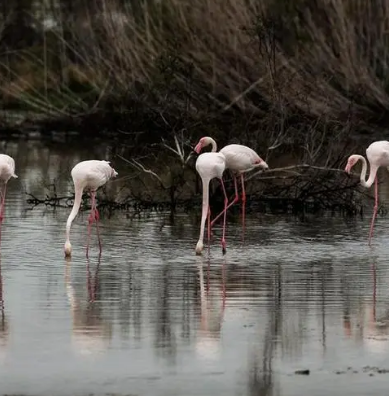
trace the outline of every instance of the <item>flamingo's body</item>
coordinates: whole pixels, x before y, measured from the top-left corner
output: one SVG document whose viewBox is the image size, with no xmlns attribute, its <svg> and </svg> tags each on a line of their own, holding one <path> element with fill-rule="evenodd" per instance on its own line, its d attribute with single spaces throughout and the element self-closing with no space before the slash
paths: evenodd
<svg viewBox="0 0 389 396">
<path fill-rule="evenodd" d="M 1 186 L 0 195 L 0 228 L 4 217 L 4 211 L 6 191 L 7 184 L 10 178 L 15 178 L 19 177 L 15 173 L 15 162 L 13 158 L 9 156 L 4 154 L 0 154 L 0 182 Z"/>
<path fill-rule="evenodd" d="M 84 188 L 90 191 L 92 201 L 91 206 L 91 212 L 89 216 L 87 254 L 88 255 L 90 228 L 92 223 L 96 221 L 100 251 L 101 253 L 101 244 L 98 227 L 99 214 L 95 203 L 96 190 L 112 178 L 117 176 L 117 172 L 111 167 L 108 161 L 92 160 L 87 160 L 79 163 L 72 169 L 71 174 L 74 183 L 75 191 L 75 198 L 73 207 L 66 224 L 66 241 L 64 246 L 65 256 L 71 256 L 70 230 L 72 222 L 78 213 L 81 204 Z"/>
<path fill-rule="evenodd" d="M 15 162 L 13 158 L 9 156 L 4 154 L 0 154 L 0 180 L 5 183 L 7 183 L 11 177 L 15 178 L 19 177 L 15 174 Z"/>
<path fill-rule="evenodd" d="M 230 144 L 221 149 L 219 153 L 224 155 L 226 167 L 232 171 L 234 180 L 235 194 L 234 200 L 229 204 L 225 208 L 212 222 L 211 227 L 217 219 L 231 206 L 239 201 L 238 189 L 236 176 L 239 175 L 241 179 L 242 191 L 242 197 L 243 209 L 242 207 L 243 225 L 244 225 L 245 206 L 246 198 L 244 183 L 244 173 L 245 173 L 259 167 L 261 168 L 268 169 L 267 163 L 253 150 L 247 146 L 236 144 Z M 199 141 L 194 150 L 199 154 L 203 148 L 211 144 L 214 151 L 216 151 L 217 146 L 215 140 L 210 137 L 202 137 Z"/>
<path fill-rule="evenodd" d="M 196 169 L 202 180 L 203 192 L 201 226 L 199 239 L 195 250 L 196 254 L 200 255 L 203 249 L 204 228 L 206 220 L 208 216 L 208 241 L 210 238 L 210 220 L 209 197 L 209 183 L 214 178 L 220 179 L 225 198 L 225 208 L 227 205 L 228 199 L 225 190 L 224 184 L 222 179 L 223 173 L 226 167 L 224 154 L 216 153 L 216 149 L 209 153 L 204 153 L 199 156 L 196 162 Z M 225 251 L 225 216 L 224 218 L 222 244 L 223 254 Z"/>
<path fill-rule="evenodd" d="M 235 144 L 231 144 L 226 146 L 218 152 L 223 153 L 226 159 L 226 164 L 227 168 L 235 172 L 240 173 L 245 173 L 254 169 L 254 168 L 261 167 L 267 169 L 268 167 L 265 161 L 263 161 L 255 151 L 248 147 L 243 145 Z"/>
<path fill-rule="evenodd" d="M 362 170 L 360 176 L 360 184 L 366 188 L 370 188 L 374 182 L 375 184 L 375 202 L 372 220 L 371 219 L 371 224 L 369 236 L 369 245 L 370 245 L 373 232 L 374 224 L 378 208 L 378 187 L 377 172 L 380 167 L 386 167 L 389 171 L 389 141 L 375 141 L 366 150 L 366 155 L 370 165 L 370 170 L 369 177 L 366 181 L 367 165 L 367 161 L 363 156 L 355 154 L 349 157 L 345 170 L 349 174 L 353 166 L 360 160 L 362 161 Z"/>
</svg>

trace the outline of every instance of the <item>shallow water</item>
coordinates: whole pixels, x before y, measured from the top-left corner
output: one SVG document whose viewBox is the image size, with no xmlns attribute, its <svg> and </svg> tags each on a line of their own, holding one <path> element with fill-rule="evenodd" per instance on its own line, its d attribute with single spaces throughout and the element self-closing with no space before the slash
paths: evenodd
<svg viewBox="0 0 389 396">
<path fill-rule="evenodd" d="M 389 374 L 381 371 L 389 368 L 389 250 L 385 216 L 378 219 L 372 249 L 366 244 L 370 218 L 308 217 L 303 221 L 293 217 L 262 215 L 248 215 L 244 242 L 239 219 L 230 219 L 227 237 L 227 254 L 223 257 L 219 246 L 220 228 L 216 228 L 210 252 L 198 258 L 194 253 L 200 219 L 197 214 L 178 216 L 174 224 L 169 223 L 167 214 L 130 218 L 120 211 L 110 217 L 101 215 L 102 256 L 99 260 L 95 234 L 90 260 L 85 257 L 87 213 L 81 213 L 74 223 L 71 236 L 74 252 L 70 262 L 63 258 L 64 228 L 70 209 L 39 206 L 32 209 L 26 202 L 25 190 L 42 195 L 43 186 L 55 180 L 61 193 L 73 191 L 68 172 L 77 161 L 90 158 L 87 151 L 54 147 L 44 148 L 38 143 L 16 143 L 2 149 L 16 158 L 18 179 L 9 182 L 1 245 L 1 274 L 4 308 L 0 323 L 0 394 L 51 395 L 213 395 L 314 395 L 345 394 L 350 395 L 385 394 L 389 381 Z M 128 171 L 123 165 L 115 164 L 122 176 Z M 310 375 L 296 375 L 295 370 L 308 370 Z M 118 183 L 113 183 L 106 189 L 119 191 Z M 104 159 L 108 152 L 95 150 Z"/>
</svg>

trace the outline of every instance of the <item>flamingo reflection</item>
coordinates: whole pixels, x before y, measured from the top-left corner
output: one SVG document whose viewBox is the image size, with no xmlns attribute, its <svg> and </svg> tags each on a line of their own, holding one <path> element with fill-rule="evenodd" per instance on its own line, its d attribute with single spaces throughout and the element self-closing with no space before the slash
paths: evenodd
<svg viewBox="0 0 389 396">
<path fill-rule="evenodd" d="M 364 344 L 369 351 L 375 353 L 387 353 L 389 346 L 389 342 L 388 338 L 389 334 L 389 310 L 387 310 L 377 317 L 376 303 L 377 303 L 376 263 L 372 262 L 372 285 L 373 287 L 371 303 L 366 305 L 367 330 L 364 339 Z"/>
<path fill-rule="evenodd" d="M 389 346 L 389 308 L 379 316 L 377 314 L 377 285 L 376 264 L 374 261 L 371 266 L 372 290 L 370 301 L 365 302 L 362 307 L 361 313 L 357 318 L 355 337 L 359 341 L 361 341 L 368 351 L 374 353 L 387 353 Z M 344 322 L 345 333 L 348 337 L 352 337 L 352 327 L 349 319 Z"/>
<path fill-rule="evenodd" d="M 6 319 L 5 312 L 4 300 L 3 289 L 3 278 L 2 273 L 1 258 L 0 260 L 0 312 L 1 310 L 0 316 L 1 314 L 0 323 L 0 361 L 4 361 L 4 360 L 6 356 L 6 352 L 8 345 L 9 336 L 8 327 L 8 323 Z"/>
<path fill-rule="evenodd" d="M 65 282 L 67 295 L 71 310 L 71 314 L 73 323 L 72 328 L 72 342 L 75 352 L 82 355 L 92 355 L 103 352 L 108 348 L 112 335 L 112 328 L 111 324 L 104 321 L 101 316 L 101 307 L 98 300 L 99 289 L 98 284 L 98 279 L 101 255 L 99 255 L 94 275 L 93 276 L 90 269 L 91 265 L 89 259 L 87 259 L 86 268 L 87 273 L 86 280 L 86 288 L 88 296 L 88 302 L 86 303 L 79 298 L 72 284 L 71 277 L 71 267 L 70 262 L 67 263 L 65 273 Z"/>
<path fill-rule="evenodd" d="M 204 280 L 203 259 L 201 261 L 198 265 L 200 290 L 200 324 L 196 346 L 196 350 L 197 354 L 204 358 L 208 359 L 217 358 L 219 353 L 219 348 L 220 336 L 226 301 L 226 296 L 225 261 L 223 261 L 222 270 L 221 284 L 219 289 L 210 285 L 210 262 L 208 258 L 207 263 L 207 274 L 206 285 Z M 212 281 L 219 283 L 220 279 Z"/>
<path fill-rule="evenodd" d="M 87 287 L 89 299 L 89 302 L 94 302 L 96 298 L 96 291 L 98 288 L 98 279 L 99 281 L 98 274 L 99 272 L 101 255 L 99 255 L 98 261 L 95 272 L 95 275 L 93 276 L 90 270 L 90 263 L 88 258 L 86 266 L 87 272 Z"/>
</svg>

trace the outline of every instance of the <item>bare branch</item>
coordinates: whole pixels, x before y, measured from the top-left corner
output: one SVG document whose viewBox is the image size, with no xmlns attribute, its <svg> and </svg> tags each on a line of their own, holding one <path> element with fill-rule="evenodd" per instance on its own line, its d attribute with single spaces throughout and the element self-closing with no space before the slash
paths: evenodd
<svg viewBox="0 0 389 396">
<path fill-rule="evenodd" d="M 176 150 L 170 146 L 166 144 L 164 139 L 162 139 L 163 143 L 163 147 L 164 147 L 171 151 L 177 155 L 180 156 L 180 153 Z"/>
<path fill-rule="evenodd" d="M 344 174 L 348 176 L 348 174 L 342 169 L 333 168 L 329 168 L 305 164 L 302 164 L 298 165 L 294 165 L 281 168 L 275 168 L 266 170 L 262 170 L 258 171 L 246 178 L 247 181 L 259 175 L 266 173 L 266 174 L 270 173 L 287 172 L 293 172 L 293 170 L 302 169 L 311 169 L 323 171 L 327 171 L 340 173 Z M 299 175 L 301 173 L 297 172 L 294 172 L 295 175 Z M 351 174 L 349 175 L 358 176 L 355 174 Z"/>
<path fill-rule="evenodd" d="M 141 170 L 146 173 L 150 174 L 156 178 L 160 183 L 163 187 L 164 185 L 164 184 L 162 180 L 156 173 L 149 169 L 147 169 L 141 164 L 138 161 L 134 160 L 133 160 L 129 162 L 135 167 Z"/>
</svg>

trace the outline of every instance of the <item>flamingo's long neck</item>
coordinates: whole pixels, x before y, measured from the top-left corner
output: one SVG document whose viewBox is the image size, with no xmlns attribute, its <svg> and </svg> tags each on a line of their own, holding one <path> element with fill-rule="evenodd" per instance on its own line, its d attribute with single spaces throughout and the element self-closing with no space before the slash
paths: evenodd
<svg viewBox="0 0 389 396">
<path fill-rule="evenodd" d="M 71 212 L 67 220 L 66 227 L 66 242 L 70 244 L 70 231 L 71 225 L 74 219 L 77 215 L 81 204 L 82 199 L 83 187 L 75 184 L 75 198 L 73 207 Z"/>
<path fill-rule="evenodd" d="M 196 253 L 201 253 L 203 246 L 204 233 L 205 223 L 208 213 L 209 205 L 209 187 L 210 179 L 206 179 L 202 178 L 203 190 L 202 209 L 202 213 L 200 230 L 200 234 L 198 242 L 196 246 Z"/>
<path fill-rule="evenodd" d="M 216 152 L 217 150 L 217 146 L 216 141 L 212 138 L 209 137 L 210 144 L 212 145 L 212 149 L 211 152 Z"/>
<path fill-rule="evenodd" d="M 359 158 L 362 162 L 363 166 L 362 165 L 362 170 L 360 175 L 360 179 L 361 185 L 367 188 L 371 187 L 374 182 L 378 170 L 378 166 L 370 163 L 370 172 L 369 177 L 366 181 L 367 166 L 367 162 L 366 160 L 363 156 L 359 156 Z"/>
</svg>

